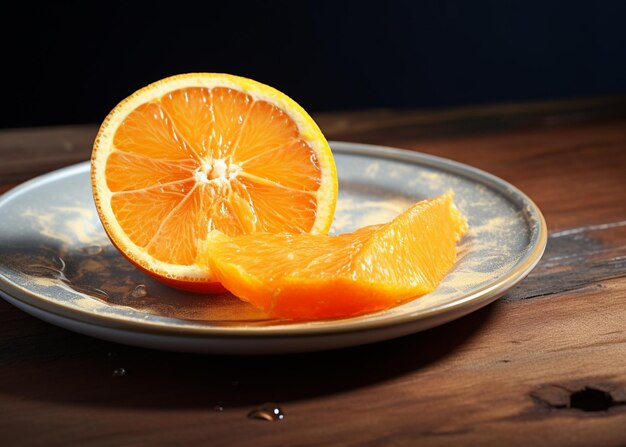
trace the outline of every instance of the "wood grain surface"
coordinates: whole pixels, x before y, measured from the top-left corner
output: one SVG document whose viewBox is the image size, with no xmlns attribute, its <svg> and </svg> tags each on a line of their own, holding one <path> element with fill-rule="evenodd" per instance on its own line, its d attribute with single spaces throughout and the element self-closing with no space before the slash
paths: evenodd
<svg viewBox="0 0 626 447">
<path fill-rule="evenodd" d="M 547 249 L 541 263 L 521 284 L 493 304 L 466 317 L 431 330 L 387 342 L 330 352 L 267 357 L 238 357 L 176 354 L 123 346 L 82 336 L 45 324 L 0 300 L 0 446 L 134 446 L 138 445 L 371 446 L 505 445 L 626 446 L 626 102 L 621 98 L 424 112 L 382 111 L 331 113 L 315 116 L 329 138 L 388 145 L 447 157 L 484 169 L 518 186 L 540 206 L 551 229 Z M 88 159 L 97 126 L 70 126 L 61 128 L 0 130 L 0 192 L 48 170 Z M 285 414 L 284 420 L 272 422 L 247 418 L 250 411 L 265 403 L 275 402 Z"/>
</svg>

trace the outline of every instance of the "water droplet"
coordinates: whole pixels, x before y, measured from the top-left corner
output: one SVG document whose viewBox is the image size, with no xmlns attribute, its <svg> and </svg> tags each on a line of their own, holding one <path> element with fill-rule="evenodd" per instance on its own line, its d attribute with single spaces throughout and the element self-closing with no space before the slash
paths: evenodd
<svg viewBox="0 0 626 447">
<path fill-rule="evenodd" d="M 224 411 L 224 407 L 220 405 L 214 405 L 212 408 L 213 411 L 220 412 Z"/>
<path fill-rule="evenodd" d="M 132 291 L 131 295 L 136 298 L 141 298 L 146 296 L 147 294 L 146 286 L 141 284 L 137 286 L 136 286 L 134 290 Z"/>
<path fill-rule="evenodd" d="M 106 353 L 107 357 L 116 357 L 117 355 L 117 353 L 112 351 L 110 351 Z"/>
<path fill-rule="evenodd" d="M 113 370 L 113 374 L 112 372 L 113 377 L 122 377 L 126 375 L 126 371 L 125 368 L 120 367 Z"/>
<path fill-rule="evenodd" d="M 250 419 L 256 419 L 270 421 L 278 421 L 284 419 L 285 415 L 278 405 L 274 403 L 267 403 L 248 413 L 247 417 Z"/>
<path fill-rule="evenodd" d="M 90 245 L 92 246 L 87 246 L 82 248 L 81 251 L 86 254 L 91 256 L 92 255 L 97 255 L 103 252 L 103 247 L 102 247 L 98 245 Z"/>
</svg>

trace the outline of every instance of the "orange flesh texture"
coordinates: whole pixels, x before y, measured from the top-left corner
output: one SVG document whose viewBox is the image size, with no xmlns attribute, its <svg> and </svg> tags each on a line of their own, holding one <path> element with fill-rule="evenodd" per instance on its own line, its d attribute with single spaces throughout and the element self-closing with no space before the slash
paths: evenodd
<svg viewBox="0 0 626 447">
<path fill-rule="evenodd" d="M 224 287 L 237 296 L 264 310 L 271 316 L 299 320 L 307 320 L 353 316 L 385 309 L 434 290 L 456 261 L 456 244 L 467 231 L 467 221 L 454 206 L 452 194 L 448 193 L 430 200 L 419 202 L 392 221 L 384 225 L 363 228 L 353 233 L 334 236 L 303 234 L 260 234 L 232 237 L 217 232 L 210 234 L 206 248 L 208 264 Z"/>
<path fill-rule="evenodd" d="M 106 163 L 107 186 L 112 193 L 111 206 L 120 225 L 133 242 L 158 260 L 179 265 L 195 265 L 199 242 L 205 239 L 209 231 L 215 229 L 232 236 L 258 231 L 269 232 L 308 232 L 316 219 L 316 193 L 320 185 L 321 170 L 313 148 L 300 136 L 296 123 L 281 109 L 265 101 L 255 100 L 246 93 L 225 87 L 204 88 L 195 87 L 172 91 L 158 100 L 141 105 L 127 116 L 114 134 L 114 149 Z"/>
</svg>

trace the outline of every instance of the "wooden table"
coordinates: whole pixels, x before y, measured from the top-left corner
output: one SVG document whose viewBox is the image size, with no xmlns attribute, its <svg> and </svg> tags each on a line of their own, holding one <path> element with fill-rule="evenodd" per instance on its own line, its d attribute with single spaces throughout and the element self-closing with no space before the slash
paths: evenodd
<svg viewBox="0 0 626 447">
<path fill-rule="evenodd" d="M 0 446 L 135 445 L 371 446 L 482 445 L 626 445 L 626 102 L 623 97 L 601 99 L 421 112 L 403 111 L 376 111 L 320 114 L 316 118 L 329 138 L 384 144 L 451 158 L 491 172 L 524 190 L 543 210 L 551 233 L 543 261 L 519 286 L 493 304 L 462 319 L 422 333 L 382 343 L 337 351 L 275 357 L 233 357 L 168 353 L 123 346 L 78 335 L 42 322 L 0 300 Z M 96 126 L 70 126 L 59 128 L 0 131 L 0 192 L 41 173 L 88 158 Z M 247 413 L 264 402 L 278 402 L 286 417 L 276 423 L 247 419 Z M 122 367 L 126 375 L 112 373 Z"/>
</svg>

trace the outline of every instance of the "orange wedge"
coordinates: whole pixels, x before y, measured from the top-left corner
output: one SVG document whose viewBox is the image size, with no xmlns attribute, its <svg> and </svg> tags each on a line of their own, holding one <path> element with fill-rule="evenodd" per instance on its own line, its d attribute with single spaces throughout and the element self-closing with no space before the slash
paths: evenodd
<svg viewBox="0 0 626 447">
<path fill-rule="evenodd" d="M 271 234 L 267 233 L 232 237 L 220 232 L 210 233 L 205 250 L 207 263 L 221 283 L 236 296 L 262 309 L 270 316 L 298 320 L 307 320 L 346 317 L 382 310 L 433 291 L 456 261 L 456 244 L 467 231 L 467 221 L 454 205 L 452 192 L 432 199 L 419 202 L 387 224 L 363 228 L 353 233 L 334 236 L 303 234 Z"/>
<path fill-rule="evenodd" d="M 198 254 L 210 231 L 217 230 L 233 237 L 258 231 L 326 234 L 331 224 L 337 197 L 337 175 L 331 150 L 317 125 L 301 107 L 284 94 L 266 85 L 244 78 L 223 74 L 195 73 L 166 78 L 137 91 L 114 108 L 103 122 L 94 144 L 91 162 L 91 175 L 95 204 L 105 230 L 116 247 L 133 263 L 154 277 L 170 285 L 191 291 L 211 291 L 221 289 L 212 272 L 203 265 L 199 265 Z"/>
</svg>

